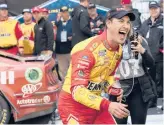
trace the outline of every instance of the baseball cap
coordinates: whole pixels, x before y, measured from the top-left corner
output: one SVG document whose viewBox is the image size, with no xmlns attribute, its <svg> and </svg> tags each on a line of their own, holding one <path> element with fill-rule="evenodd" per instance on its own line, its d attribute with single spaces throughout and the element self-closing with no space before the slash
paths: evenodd
<svg viewBox="0 0 164 125">
<path fill-rule="evenodd" d="M 37 12 L 42 12 L 42 9 L 38 7 L 34 7 L 33 9 L 32 7 L 32 13 Z"/>
<path fill-rule="evenodd" d="M 134 21 L 135 20 L 135 16 L 134 13 L 127 11 L 122 8 L 117 8 L 113 9 L 107 12 L 110 14 L 107 14 L 107 19 L 115 18 L 120 19 L 125 16 L 128 16 L 130 19 L 130 21 Z"/>
<path fill-rule="evenodd" d="M 0 4 L 0 9 L 8 9 L 8 8 L 7 4 Z"/>
<path fill-rule="evenodd" d="M 24 12 L 31 13 L 31 9 L 23 9 L 22 14 L 26 13 Z"/>
<path fill-rule="evenodd" d="M 64 6 L 60 8 L 60 12 L 63 12 L 68 11 L 68 7 L 66 6 Z"/>
<path fill-rule="evenodd" d="M 159 3 L 155 1 L 151 1 L 150 3 L 149 1 L 149 8 L 156 8 L 160 7 Z"/>
<path fill-rule="evenodd" d="M 49 10 L 46 8 L 42 8 L 42 12 L 47 12 L 48 14 Z"/>
<path fill-rule="evenodd" d="M 121 0 L 121 5 L 131 4 L 131 0 Z"/>
<path fill-rule="evenodd" d="M 96 5 L 94 4 L 89 4 L 88 9 L 96 8 Z"/>
</svg>

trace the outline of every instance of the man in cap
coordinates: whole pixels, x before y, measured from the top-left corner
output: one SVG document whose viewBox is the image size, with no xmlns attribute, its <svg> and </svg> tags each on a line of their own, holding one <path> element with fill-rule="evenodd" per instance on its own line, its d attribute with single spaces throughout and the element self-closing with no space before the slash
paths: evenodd
<svg viewBox="0 0 164 125">
<path fill-rule="evenodd" d="M 72 13 L 72 25 L 73 23 L 72 27 L 73 35 L 72 43 L 72 47 L 74 46 L 81 41 L 82 41 L 92 36 L 93 36 L 93 35 L 90 28 L 90 22 L 89 15 L 87 9 L 87 8 L 89 5 L 89 0 L 80 0 L 80 5 L 74 8 L 74 11 Z"/>
<path fill-rule="evenodd" d="M 47 19 L 46 21 L 42 15 L 42 9 L 38 7 L 34 7 L 32 10 L 32 12 L 33 16 L 36 21 L 36 24 L 34 28 L 35 37 L 34 40 L 34 53 L 32 54 L 37 55 L 43 54 L 52 55 L 53 50 L 54 38 L 53 25 L 52 27 L 51 21 L 50 23 Z"/>
<path fill-rule="evenodd" d="M 104 25 L 104 20 L 102 16 L 100 14 L 99 16 L 97 12 L 96 5 L 94 4 L 90 4 L 88 8 L 88 12 L 90 17 L 90 23 L 91 31 L 94 32 L 92 33 L 96 35 L 100 32 L 98 31 L 103 31 Z"/>
<path fill-rule="evenodd" d="M 42 13 L 43 17 L 47 20 L 49 16 L 49 12 L 47 8 L 42 8 Z"/>
<path fill-rule="evenodd" d="M 128 106 L 117 102 L 112 102 L 100 96 L 103 89 L 106 93 L 110 94 L 111 91 L 118 91 L 118 89 L 113 87 L 115 82 L 114 73 L 121 59 L 122 55 L 122 45 L 125 41 L 130 33 L 131 25 L 130 21 L 135 21 L 135 15 L 124 10 L 119 10 L 115 9 L 110 12 L 110 16 L 107 17 L 106 24 L 106 28 L 102 34 L 85 40 L 79 43 L 72 49 L 71 56 L 71 63 L 69 68 L 67 74 L 59 99 L 58 108 L 61 119 L 64 124 L 116 124 L 116 123 L 112 116 L 113 115 L 118 118 L 128 117 L 129 111 L 125 108 Z M 122 91 L 119 91 L 119 95 L 117 99 L 119 101 L 121 101 L 122 95 Z"/>
<path fill-rule="evenodd" d="M 19 25 L 18 21 L 11 19 L 8 17 L 8 6 L 5 4 L 0 4 L 0 51 L 4 51 L 12 54 L 17 55 L 19 51 L 18 52 L 19 48 L 18 50 L 18 45 L 19 39 L 20 41 L 23 37 L 22 30 L 21 32 L 20 23 Z M 21 49 L 20 50 L 21 52 Z"/>
<path fill-rule="evenodd" d="M 23 53 L 21 54 L 26 55 L 31 55 L 33 54 L 34 44 L 34 28 L 35 24 L 32 20 L 32 16 L 31 9 L 23 9 L 22 15 L 23 14 L 24 23 L 20 25 L 22 26 L 21 27 L 24 37 L 24 39 L 20 42 L 19 46 L 23 48 Z"/>
<path fill-rule="evenodd" d="M 60 76 L 63 81 L 65 77 L 70 63 L 70 54 L 72 47 L 71 49 L 72 37 L 72 21 L 69 14 L 68 7 L 66 6 L 62 6 L 60 10 L 61 18 L 59 19 L 58 20 L 55 24 L 57 27 L 56 45 L 56 49 L 55 50 L 57 51 L 55 51 L 58 62 Z"/>
<path fill-rule="evenodd" d="M 155 1 L 151 1 L 149 4 L 150 17 L 143 23 L 141 28 L 140 30 L 140 34 L 144 37 L 145 37 L 148 42 L 149 47 L 151 51 L 152 55 L 155 60 L 155 66 L 150 68 L 150 74 L 153 79 L 155 82 L 157 87 L 157 91 L 158 95 L 163 95 L 163 73 L 163 53 L 159 51 L 162 49 L 163 49 L 163 17 L 160 12 L 160 7 L 159 3 Z M 157 99 L 153 99 L 155 100 L 150 103 L 150 107 L 156 107 L 157 105 Z"/>
</svg>

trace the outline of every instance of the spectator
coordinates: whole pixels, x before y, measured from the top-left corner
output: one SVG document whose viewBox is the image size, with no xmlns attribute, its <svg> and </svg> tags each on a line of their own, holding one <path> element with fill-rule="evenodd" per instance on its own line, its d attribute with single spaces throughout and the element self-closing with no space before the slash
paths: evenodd
<svg viewBox="0 0 164 125">
<path fill-rule="evenodd" d="M 164 4 L 164 0 L 160 0 L 160 5 L 162 16 L 163 14 Z"/>
<path fill-rule="evenodd" d="M 49 16 L 49 12 L 47 8 L 42 8 L 42 16 L 47 20 Z"/>
<path fill-rule="evenodd" d="M 72 25 L 73 23 L 72 27 L 73 35 L 72 43 L 72 47 L 76 44 L 92 36 L 92 33 L 90 28 L 90 24 L 89 15 L 87 9 L 87 8 L 89 4 L 89 0 L 80 0 L 80 5 L 76 7 L 72 13 Z"/>
<path fill-rule="evenodd" d="M 88 8 L 88 12 L 90 17 L 90 26 L 92 33 L 96 35 L 103 31 L 104 25 L 104 20 L 102 16 L 100 14 L 99 16 L 97 12 L 96 5 L 94 4 L 90 4 Z"/>
<path fill-rule="evenodd" d="M 153 89 L 151 85 L 153 81 L 149 79 L 149 74 L 147 73 L 147 69 L 148 67 L 152 67 L 154 65 L 154 61 L 149 48 L 145 39 L 141 38 L 135 40 L 133 40 L 139 44 L 136 47 L 130 43 L 132 43 L 132 41 L 127 43 L 123 45 L 123 58 L 118 69 L 116 73 L 118 76 L 116 77 L 120 77 L 120 83 L 124 91 L 124 97 L 122 102 L 128 105 L 128 108 L 130 112 L 132 124 L 145 124 L 146 120 L 147 113 L 149 100 L 155 97 L 155 95 Z M 119 119 L 116 118 L 117 123 L 120 124 L 127 124 L 127 118 Z M 139 52 L 138 58 L 136 60 L 133 55 L 134 51 L 135 51 Z M 131 48 L 135 49 L 133 51 Z M 136 107 L 133 106 L 136 105 Z"/>
<path fill-rule="evenodd" d="M 150 74 L 153 79 L 156 83 L 157 87 L 157 91 L 159 95 L 160 94 L 163 88 L 162 89 L 163 79 L 162 81 L 163 77 L 162 72 L 163 72 L 162 67 L 163 69 L 163 54 L 159 51 L 161 48 L 162 47 L 163 49 L 163 17 L 160 13 L 160 5 L 155 1 L 151 1 L 149 4 L 150 14 L 150 18 L 149 18 L 143 23 L 141 28 L 140 31 L 141 35 L 147 39 L 149 47 L 153 56 L 155 60 L 155 66 L 150 68 Z M 157 100 L 154 100 L 152 104 L 150 104 L 150 107 L 153 107 L 157 105 Z"/>
<path fill-rule="evenodd" d="M 5 4 L 0 4 L 0 51 L 4 51 L 12 54 L 17 55 L 19 51 L 18 50 L 18 41 L 22 39 L 23 39 L 23 35 L 21 30 L 20 25 L 18 22 L 18 21 L 11 19 L 8 17 L 8 6 Z M 19 48 L 20 52 L 22 51 L 22 48 Z"/>
<path fill-rule="evenodd" d="M 24 9 L 22 13 L 23 15 L 24 22 L 25 23 L 21 24 L 21 28 L 24 36 L 24 40 L 22 40 L 19 46 L 23 47 L 24 50 L 23 55 L 31 55 L 33 54 L 34 44 L 34 28 L 35 24 L 32 20 L 32 14 L 30 9 Z"/>
<path fill-rule="evenodd" d="M 56 23 L 57 29 L 56 46 L 56 55 L 58 62 L 60 76 L 63 81 L 64 79 L 64 78 L 67 72 L 69 66 L 70 60 L 71 43 L 72 41 L 72 21 L 69 14 L 68 10 L 69 9 L 65 6 L 60 9 L 61 14 L 61 18 L 58 18 L 58 21 Z"/>
<path fill-rule="evenodd" d="M 39 55 L 43 53 L 44 54 L 52 55 L 54 40 L 53 26 L 52 26 L 51 22 L 48 22 L 50 21 L 44 19 L 42 16 L 42 10 L 40 8 L 36 7 L 35 6 L 32 10 L 33 16 L 36 21 L 36 24 L 34 28 L 35 37 L 34 40 L 34 53 L 32 54 L 37 55 Z"/>
<path fill-rule="evenodd" d="M 123 8 L 127 11 L 134 13 L 136 17 L 135 21 L 132 21 L 133 28 L 135 31 L 139 31 L 139 30 L 141 26 L 141 19 L 140 18 L 141 14 L 138 10 L 133 8 L 132 5 L 132 4 L 131 0 L 122 0 L 122 4 L 121 2 Z"/>
</svg>

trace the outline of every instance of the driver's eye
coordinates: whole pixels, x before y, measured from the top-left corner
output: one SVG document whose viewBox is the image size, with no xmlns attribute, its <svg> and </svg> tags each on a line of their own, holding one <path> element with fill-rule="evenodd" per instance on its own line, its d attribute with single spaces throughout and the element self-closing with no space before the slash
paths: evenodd
<svg viewBox="0 0 164 125">
<path fill-rule="evenodd" d="M 124 21 L 125 20 L 120 19 L 122 20 L 120 20 L 118 21 L 123 23 Z"/>
</svg>

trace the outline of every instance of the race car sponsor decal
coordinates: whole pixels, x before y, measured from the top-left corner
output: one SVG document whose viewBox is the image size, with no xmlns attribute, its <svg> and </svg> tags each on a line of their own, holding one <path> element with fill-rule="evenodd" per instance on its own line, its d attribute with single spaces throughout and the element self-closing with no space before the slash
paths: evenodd
<svg viewBox="0 0 164 125">
<path fill-rule="evenodd" d="M 21 90 L 22 90 L 23 94 L 23 98 L 29 97 L 30 96 L 40 89 L 42 85 L 42 83 L 39 83 L 34 85 L 32 84 L 27 84 L 23 86 Z"/>
<path fill-rule="evenodd" d="M 42 80 L 43 76 L 43 73 L 41 69 L 37 67 L 31 67 L 33 68 L 28 68 L 25 73 L 25 79 L 30 83 L 35 83 L 33 84 L 38 83 Z"/>
<path fill-rule="evenodd" d="M 44 104 L 45 103 L 49 103 L 50 101 L 50 96 L 44 96 L 43 99 Z"/>
<path fill-rule="evenodd" d="M 17 104 L 20 105 L 25 105 L 32 104 L 36 104 L 49 103 L 51 100 L 50 96 L 46 95 L 46 96 L 38 98 L 26 99 L 17 100 Z"/>
<path fill-rule="evenodd" d="M 15 78 L 14 71 L 1 71 L 0 74 L 0 84 L 6 85 L 4 84 L 14 84 L 15 82 Z"/>
</svg>

